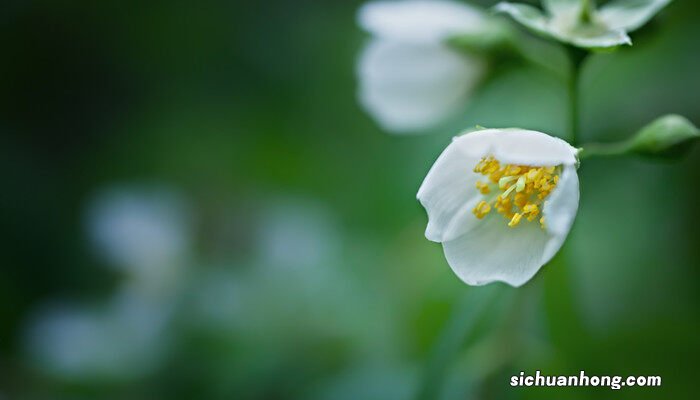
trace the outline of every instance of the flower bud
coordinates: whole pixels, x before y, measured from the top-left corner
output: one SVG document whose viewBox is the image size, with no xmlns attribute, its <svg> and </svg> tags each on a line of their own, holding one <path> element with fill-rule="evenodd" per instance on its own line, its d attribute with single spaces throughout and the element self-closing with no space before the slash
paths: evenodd
<svg viewBox="0 0 700 400">
<path fill-rule="evenodd" d="M 672 114 L 661 117 L 657 119 L 640 130 L 630 143 L 629 151 L 640 155 L 664 158 L 674 158 L 682 155 L 690 149 L 692 142 L 700 138 L 700 133 L 697 128 L 692 123 L 682 116 Z"/>
</svg>

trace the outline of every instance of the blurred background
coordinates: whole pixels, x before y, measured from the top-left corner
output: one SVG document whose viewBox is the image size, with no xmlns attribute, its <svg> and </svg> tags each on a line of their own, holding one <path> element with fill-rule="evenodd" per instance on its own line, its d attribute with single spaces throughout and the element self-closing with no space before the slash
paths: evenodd
<svg viewBox="0 0 700 400">
<path fill-rule="evenodd" d="M 491 72 L 459 115 L 425 135 L 388 135 L 357 105 L 356 59 L 369 36 L 357 27 L 355 14 L 362 1 L 70 1 L 4 1 L 0 18 L 0 177 L 5 186 L 0 201 L 2 246 L 0 276 L 0 399 L 411 399 L 419 387 L 437 337 L 466 294 L 476 290 L 461 283 L 445 262 L 440 246 L 423 238 L 426 215 L 414 197 L 424 175 L 453 135 L 467 126 L 520 126 L 565 136 L 565 91 L 562 79 L 547 69 L 515 60 L 492 63 Z M 582 206 L 565 249 L 525 287 L 517 291 L 498 284 L 503 294 L 448 367 L 439 395 L 442 399 L 690 398 L 697 389 L 700 241 L 700 148 L 678 163 L 654 163 L 637 159 L 591 160 L 580 167 Z M 607 141 L 625 138 L 658 116 L 674 111 L 700 124 L 700 52 L 700 3 L 678 0 L 632 37 L 635 46 L 591 57 L 583 74 L 582 141 Z M 662 388 L 567 388 L 510 388 L 509 375 L 538 370 L 549 374 L 660 375 Z"/>
</svg>

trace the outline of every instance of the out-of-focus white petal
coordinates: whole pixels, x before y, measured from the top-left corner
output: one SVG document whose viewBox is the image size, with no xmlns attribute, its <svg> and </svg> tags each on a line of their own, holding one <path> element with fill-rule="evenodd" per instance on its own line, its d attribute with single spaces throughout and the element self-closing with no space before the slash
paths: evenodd
<svg viewBox="0 0 700 400">
<path fill-rule="evenodd" d="M 546 231 L 551 235 L 551 239 L 547 244 L 544 254 L 545 263 L 549 261 L 558 251 L 563 244 L 572 226 L 578 210 L 579 198 L 579 180 L 574 166 L 568 165 L 563 168 L 558 185 L 545 202 L 543 209 L 543 215 L 545 219 Z"/>
<path fill-rule="evenodd" d="M 29 321 L 25 338 L 27 350 L 32 362 L 45 372 L 59 378 L 75 380 L 108 379 L 129 379 L 138 378 L 152 372 L 162 360 L 170 336 L 166 327 L 171 314 L 170 307 L 162 302 L 157 301 L 127 288 L 117 293 L 107 304 L 96 307 L 78 307 L 66 305 L 49 305 L 39 310 Z"/>
<path fill-rule="evenodd" d="M 582 0 L 543 0 L 543 5 L 546 10 L 552 15 L 573 15 L 578 16 L 582 13 L 584 4 Z"/>
<path fill-rule="evenodd" d="M 470 155 L 478 158 L 491 155 L 503 163 L 536 166 L 558 165 L 562 164 L 571 165 L 576 164 L 576 149 L 563 140 L 540 132 L 515 128 L 505 129 L 488 129 L 471 132 L 456 138 L 455 141 L 464 142 L 463 146 Z"/>
<path fill-rule="evenodd" d="M 501 218 L 486 218 L 469 232 L 452 240 L 443 243 L 444 252 L 448 263 L 461 280 L 470 285 L 482 285 L 497 281 L 505 282 L 515 287 L 520 286 L 529 280 L 545 264 L 545 248 L 552 237 L 540 228 L 538 224 L 525 224 L 514 229 L 509 228 Z"/>
<path fill-rule="evenodd" d="M 486 26 L 485 16 L 480 10 L 462 3 L 444 0 L 407 0 L 403 1 L 375 1 L 363 5 L 358 12 L 358 23 L 364 29 L 378 37 L 416 43 L 436 43 L 453 34 L 478 32 Z"/>
<path fill-rule="evenodd" d="M 582 1 L 574 0 L 551 0 L 544 3 L 549 15 L 545 15 L 538 9 L 530 5 L 505 2 L 499 3 L 494 10 L 508 14 L 515 20 L 534 32 L 546 37 L 587 49 L 593 49 L 614 48 L 621 45 L 631 45 L 631 40 L 624 29 L 604 23 L 596 16 L 594 11 L 590 11 L 594 16 L 595 22 L 583 22 L 582 17 L 584 5 Z"/>
<path fill-rule="evenodd" d="M 609 3 L 601 7 L 597 14 L 599 20 L 612 29 L 621 29 L 629 32 L 638 29 L 647 22 L 663 8 L 670 3 L 670 0 L 618 0 Z"/>
<path fill-rule="evenodd" d="M 167 273 L 168 268 L 182 259 L 189 248 L 189 217 L 184 199 L 177 192 L 162 188 L 150 187 L 122 187 L 116 186 L 107 189 L 98 194 L 89 205 L 87 212 L 87 227 L 89 235 L 102 256 L 115 267 L 133 272 L 138 275 L 148 275 L 154 273 Z"/>
<path fill-rule="evenodd" d="M 542 35 L 549 36 L 551 35 L 548 27 L 548 20 L 545 16 L 539 9 L 529 5 L 523 4 L 518 4 L 507 2 L 499 2 L 494 8 L 495 11 L 504 13 L 510 15 L 515 20 L 529 29 Z"/>
<path fill-rule="evenodd" d="M 427 128 L 439 122 L 464 104 L 483 71 L 483 63 L 477 58 L 460 55 L 438 44 L 410 44 L 402 42 L 380 39 L 376 39 L 369 43 L 361 56 L 358 67 L 359 83 L 359 100 L 364 107 L 385 129 L 398 132 L 414 131 Z"/>
<path fill-rule="evenodd" d="M 589 29 L 580 29 L 561 33 L 555 30 L 554 33 L 562 40 L 580 47 L 589 48 L 609 48 L 624 45 L 631 45 L 632 41 L 624 30 L 616 29 L 601 29 L 597 28 Z"/>
<path fill-rule="evenodd" d="M 265 207 L 258 224 L 257 243 L 258 257 L 263 264 L 277 271 L 294 268 L 299 269 L 306 269 L 316 272 L 318 266 L 323 266 L 340 256 L 339 251 L 342 242 L 333 212 L 324 204 L 314 199 L 301 197 L 297 198 L 280 196 L 275 201 Z"/>
</svg>

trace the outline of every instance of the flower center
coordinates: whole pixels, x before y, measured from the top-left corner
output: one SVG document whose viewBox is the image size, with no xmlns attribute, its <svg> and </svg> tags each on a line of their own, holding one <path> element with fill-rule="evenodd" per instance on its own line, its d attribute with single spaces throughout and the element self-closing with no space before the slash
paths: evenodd
<svg viewBox="0 0 700 400">
<path fill-rule="evenodd" d="M 533 221 L 540 215 L 544 200 L 555 188 L 558 183 L 561 168 L 557 166 L 531 166 L 507 164 L 502 166 L 495 158 L 489 156 L 481 159 L 474 168 L 474 172 L 481 174 L 485 177 L 484 181 L 476 181 L 476 187 L 484 197 L 472 211 L 477 218 L 482 219 L 494 209 L 509 221 L 508 226 L 512 228 L 520 224 L 522 220 Z M 543 216 L 539 220 L 541 227 L 545 229 L 545 220 Z"/>
</svg>

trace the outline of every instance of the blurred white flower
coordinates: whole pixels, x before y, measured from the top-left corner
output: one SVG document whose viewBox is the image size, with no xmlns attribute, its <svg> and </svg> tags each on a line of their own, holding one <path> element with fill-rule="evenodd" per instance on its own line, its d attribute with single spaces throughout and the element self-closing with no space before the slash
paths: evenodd
<svg viewBox="0 0 700 400">
<path fill-rule="evenodd" d="M 263 210 L 260 217 L 256 239 L 257 249 L 257 255 L 260 261 L 272 268 L 287 268 L 319 270 L 325 267 L 324 263 L 334 260 L 338 255 L 341 240 L 339 229 L 332 211 L 324 204 L 312 199 L 300 198 L 284 198 L 267 205 Z"/>
<path fill-rule="evenodd" d="M 99 254 L 114 267 L 128 272 L 135 278 L 145 281 L 167 282 L 171 280 L 189 251 L 190 243 L 190 234 L 189 217 L 183 198 L 176 192 L 161 188 L 113 187 L 98 194 L 88 206 L 87 217 L 87 227 L 89 235 Z"/>
<path fill-rule="evenodd" d="M 486 28 L 488 21 L 481 11 L 468 5 L 446 0 L 414 0 L 392 1 L 373 1 L 361 7 L 358 13 L 358 24 L 373 36 L 360 57 L 357 71 L 359 82 L 359 101 L 384 129 L 395 132 L 406 132 L 424 130 L 440 122 L 465 104 L 484 71 L 484 61 L 475 55 L 467 55 L 453 51 L 444 43 L 450 36 L 462 34 L 475 34 Z"/>
<path fill-rule="evenodd" d="M 542 0 L 545 13 L 530 5 L 505 2 L 499 3 L 495 9 L 508 14 L 515 20 L 534 32 L 574 46 L 590 49 L 603 48 L 610 48 L 622 45 L 632 45 L 628 33 L 637 29 L 643 25 L 670 2 L 670 0 L 614 0 L 595 10 L 593 1 L 581 0 Z"/>
<path fill-rule="evenodd" d="M 111 299 L 109 303 L 101 307 L 86 308 L 64 305 L 49 306 L 35 314 L 29 323 L 26 339 L 26 347 L 36 367 L 48 373 L 64 379 L 130 379 L 151 372 L 163 355 L 167 339 L 165 328 L 169 312 L 163 304 L 143 297 L 131 290 L 124 290 Z"/>
<path fill-rule="evenodd" d="M 428 213 L 429 220 L 425 235 L 429 240 L 442 243 L 447 261 L 457 275 L 468 285 L 481 285 L 500 280 L 514 286 L 520 286 L 529 280 L 559 249 L 567 236 L 577 212 L 579 196 L 576 149 L 564 141 L 539 132 L 517 129 L 486 129 L 456 137 L 435 162 L 418 191 L 417 197 Z"/>
</svg>

